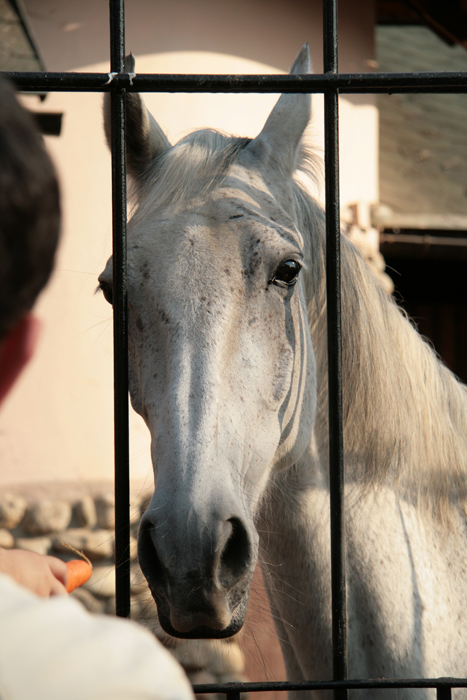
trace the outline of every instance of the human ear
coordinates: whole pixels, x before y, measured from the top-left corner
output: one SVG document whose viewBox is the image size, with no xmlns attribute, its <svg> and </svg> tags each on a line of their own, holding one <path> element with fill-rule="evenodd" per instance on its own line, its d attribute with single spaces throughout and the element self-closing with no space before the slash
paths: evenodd
<svg viewBox="0 0 467 700">
<path fill-rule="evenodd" d="M 42 325 L 40 321 L 31 314 L 25 314 L 9 333 L 4 340 L 0 342 L 0 404 L 1 404 L 25 366 L 34 353 L 40 333 Z"/>
</svg>

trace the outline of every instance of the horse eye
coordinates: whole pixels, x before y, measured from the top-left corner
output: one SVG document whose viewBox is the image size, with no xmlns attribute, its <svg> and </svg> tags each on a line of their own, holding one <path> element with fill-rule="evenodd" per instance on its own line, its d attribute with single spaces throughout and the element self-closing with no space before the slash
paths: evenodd
<svg viewBox="0 0 467 700">
<path fill-rule="evenodd" d="M 279 286 L 293 286 L 296 282 L 301 269 L 300 263 L 295 260 L 286 260 L 280 264 L 276 271 L 273 279 L 273 283 Z"/>
<path fill-rule="evenodd" d="M 101 282 L 99 286 L 104 296 L 104 297 L 109 304 L 113 305 L 113 291 L 111 285 L 106 282 Z"/>
</svg>

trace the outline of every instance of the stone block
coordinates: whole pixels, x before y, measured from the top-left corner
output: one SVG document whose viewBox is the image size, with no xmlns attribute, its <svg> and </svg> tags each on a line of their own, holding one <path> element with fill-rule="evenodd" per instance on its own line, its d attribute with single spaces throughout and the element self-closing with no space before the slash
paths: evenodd
<svg viewBox="0 0 467 700">
<path fill-rule="evenodd" d="M 112 598 L 115 594 L 115 567 L 112 565 L 95 565 L 92 574 L 89 580 L 82 586 L 98 598 L 103 599 Z"/>
<path fill-rule="evenodd" d="M 139 523 L 142 515 L 142 509 L 141 511 L 142 503 L 142 498 L 139 494 L 130 498 L 130 524 L 134 525 L 135 524 Z"/>
<path fill-rule="evenodd" d="M 132 535 L 130 535 L 130 557 L 131 561 L 136 561 L 138 556 L 138 543 L 137 538 Z"/>
<path fill-rule="evenodd" d="M 130 581 L 131 589 L 131 594 L 136 595 L 150 592 L 149 591 L 148 584 L 140 567 L 139 564 L 133 564 L 131 567 Z"/>
<path fill-rule="evenodd" d="M 217 679 L 207 672 L 204 670 L 192 673 L 188 672 L 187 675 L 189 679 L 192 684 L 209 684 L 217 682 Z M 197 700 L 222 700 L 220 699 L 226 696 L 218 696 L 213 694 L 208 693 L 204 694 L 198 694 L 195 696 Z"/>
<path fill-rule="evenodd" d="M 212 673 L 210 666 L 214 655 L 214 646 L 210 640 L 185 640 L 172 649 L 171 652 L 183 667 L 187 673 L 192 674 L 205 669 Z M 212 682 L 210 681 L 196 681 L 199 682 Z"/>
<path fill-rule="evenodd" d="M 141 514 L 142 516 L 149 506 L 151 500 L 153 495 L 153 491 L 152 489 L 149 493 L 145 491 L 145 493 L 140 495 L 140 508 Z"/>
<path fill-rule="evenodd" d="M 111 529 L 115 529 L 115 500 L 113 495 L 102 495 L 95 498 L 95 503 L 97 518 L 97 523 L 100 528 Z"/>
<path fill-rule="evenodd" d="M 244 673 L 245 669 L 245 662 L 243 654 L 238 644 L 228 644 L 220 642 L 214 647 L 212 659 L 208 669 L 216 675 L 235 675 Z"/>
<path fill-rule="evenodd" d="M 27 504 L 26 500 L 21 496 L 9 493 L 0 494 L 0 528 L 12 529 L 18 525 L 22 520 L 26 510 Z"/>
<path fill-rule="evenodd" d="M 94 528 L 97 523 L 97 515 L 94 500 L 89 494 L 81 498 L 74 504 L 73 513 L 79 526 L 82 527 Z"/>
<path fill-rule="evenodd" d="M 60 537 L 55 538 L 53 545 L 53 549 L 58 552 L 69 554 L 70 550 L 66 545 L 68 544 L 75 549 L 83 553 L 92 561 L 101 561 L 105 559 L 112 558 L 114 553 L 114 534 L 106 530 L 89 530 L 82 528 L 70 528 Z"/>
<path fill-rule="evenodd" d="M 0 531 L 0 547 L 7 549 L 14 547 L 15 541 L 13 535 L 6 529 L 1 528 Z"/>
<path fill-rule="evenodd" d="M 132 594 L 131 599 L 131 617 L 147 628 L 158 637 L 167 637 L 160 626 L 157 614 L 157 607 L 151 593 L 147 587 L 144 592 L 137 594 Z M 170 639 L 176 645 L 179 641 L 171 637 Z"/>
<path fill-rule="evenodd" d="M 96 598 L 91 592 L 81 587 L 74 590 L 70 595 L 72 598 L 76 598 L 89 612 L 99 614 L 103 614 L 105 611 L 105 605 L 103 601 Z"/>
<path fill-rule="evenodd" d="M 106 615 L 115 616 L 116 614 L 116 597 L 112 596 L 105 601 L 104 611 Z"/>
<path fill-rule="evenodd" d="M 16 547 L 20 549 L 32 552 L 43 555 L 47 555 L 52 545 L 52 541 L 50 537 L 34 537 L 30 538 L 16 538 Z"/>
<path fill-rule="evenodd" d="M 59 500 L 42 500 L 28 507 L 22 522 L 22 527 L 27 534 L 34 535 L 42 535 L 57 532 L 63 532 L 68 526 L 71 519 L 71 506 L 68 502 Z"/>
</svg>

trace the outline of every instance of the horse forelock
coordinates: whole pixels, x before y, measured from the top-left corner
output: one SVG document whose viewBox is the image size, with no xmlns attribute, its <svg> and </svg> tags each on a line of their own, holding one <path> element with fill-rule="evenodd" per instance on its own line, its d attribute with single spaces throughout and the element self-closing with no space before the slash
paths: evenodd
<svg viewBox="0 0 467 700">
<path fill-rule="evenodd" d="M 136 186 L 136 205 L 135 216 L 145 218 L 150 216 L 156 211 L 172 206 L 174 202 L 179 204 L 189 200 L 203 201 L 221 183 L 242 149 L 249 143 L 251 139 L 230 137 L 214 129 L 204 129 L 190 133 L 170 149 L 157 158 L 142 175 Z"/>
</svg>

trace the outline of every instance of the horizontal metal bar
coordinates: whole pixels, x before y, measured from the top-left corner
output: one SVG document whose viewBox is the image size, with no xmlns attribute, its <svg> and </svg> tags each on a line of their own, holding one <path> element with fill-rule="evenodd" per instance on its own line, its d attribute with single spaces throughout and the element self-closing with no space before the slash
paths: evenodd
<svg viewBox="0 0 467 700">
<path fill-rule="evenodd" d="M 4 72 L 0 74 L 10 79 L 20 90 L 31 91 L 93 91 L 104 92 L 110 90 L 111 86 L 123 88 L 130 92 L 156 92 L 257 93 L 284 93 L 303 92 L 320 93 L 332 88 L 344 93 L 396 93 L 409 92 L 454 93 L 467 91 L 467 72 L 445 72 L 336 74 L 292 75 L 199 75 L 139 74 L 132 78 L 129 74 L 73 73 Z"/>
<path fill-rule="evenodd" d="M 467 687 L 467 678 L 448 678 L 426 679 L 358 679 L 294 682 L 254 682 L 213 684 L 193 684 L 194 694 L 215 693 L 232 693 L 237 691 L 247 693 L 253 692 L 284 691 L 328 690 L 339 689 L 385 689 L 416 688 L 427 688 L 446 689 Z"/>
</svg>

